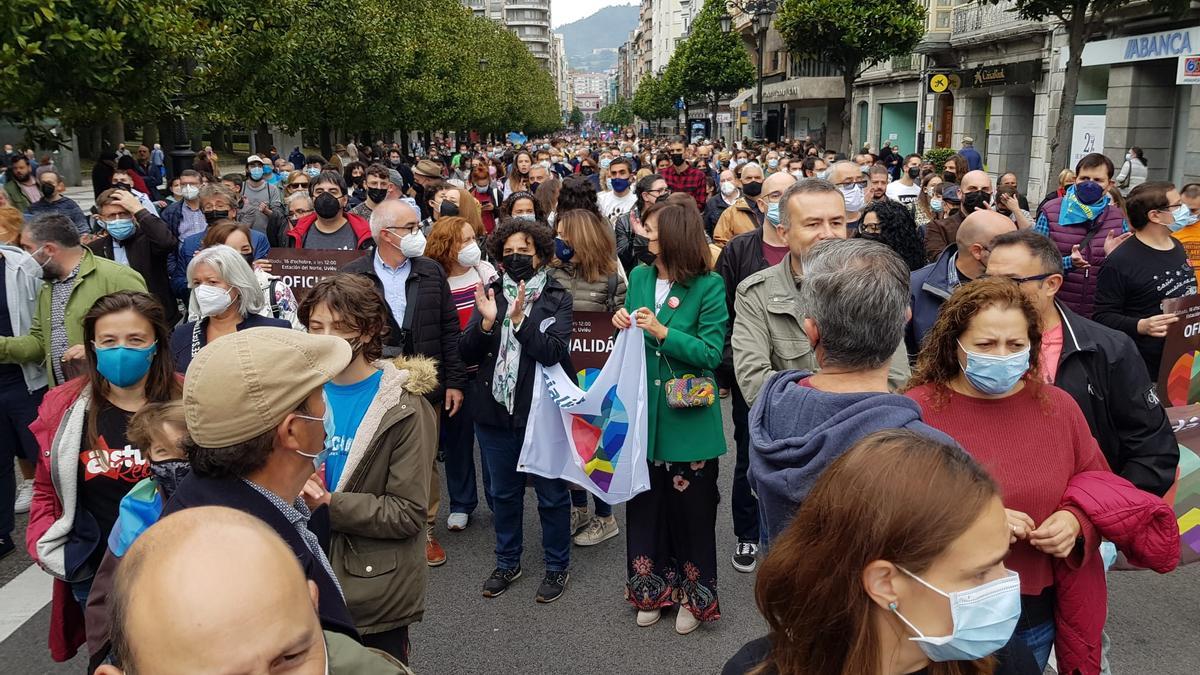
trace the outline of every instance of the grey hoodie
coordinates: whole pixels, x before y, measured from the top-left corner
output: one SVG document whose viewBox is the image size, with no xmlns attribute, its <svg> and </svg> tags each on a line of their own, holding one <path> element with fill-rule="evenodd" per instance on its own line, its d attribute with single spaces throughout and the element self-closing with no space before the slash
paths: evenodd
<svg viewBox="0 0 1200 675">
<path fill-rule="evenodd" d="M 749 426 L 751 448 L 748 478 L 758 497 L 762 548 L 767 548 L 771 539 L 781 533 L 825 469 L 860 439 L 875 432 L 888 429 L 908 429 L 945 443 L 957 445 L 951 437 L 921 422 L 919 405 L 908 397 L 887 393 L 830 393 L 797 384 L 813 374 L 807 371 L 792 370 L 777 373 L 768 380 L 750 413 Z"/>
</svg>

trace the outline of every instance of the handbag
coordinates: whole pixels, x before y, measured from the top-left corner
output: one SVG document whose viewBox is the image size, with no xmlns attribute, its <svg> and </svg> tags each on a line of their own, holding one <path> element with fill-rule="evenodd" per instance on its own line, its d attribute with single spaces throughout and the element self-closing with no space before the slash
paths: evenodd
<svg viewBox="0 0 1200 675">
<path fill-rule="evenodd" d="M 717 388 L 714 378 L 706 376 L 697 376 L 693 374 L 685 374 L 681 377 L 676 375 L 668 359 L 663 355 L 664 360 L 674 376 L 664 383 L 664 390 L 668 407 L 674 409 L 699 408 L 706 408 L 712 406 L 716 399 Z"/>
</svg>

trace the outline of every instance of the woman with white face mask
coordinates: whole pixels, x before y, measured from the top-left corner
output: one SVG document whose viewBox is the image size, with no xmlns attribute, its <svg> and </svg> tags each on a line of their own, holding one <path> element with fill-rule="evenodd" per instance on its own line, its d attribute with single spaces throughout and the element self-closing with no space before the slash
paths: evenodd
<svg viewBox="0 0 1200 675">
<path fill-rule="evenodd" d="M 288 321 L 262 316 L 265 300 L 259 282 L 250 266 L 240 252 L 226 245 L 218 245 L 198 251 L 188 265 L 187 276 L 190 290 L 189 315 L 200 316 L 199 320 L 186 322 L 176 327 L 171 338 L 171 350 L 178 373 L 185 373 L 196 353 L 210 342 L 218 338 L 244 329 L 267 326 L 271 327 L 292 328 Z"/>
<path fill-rule="evenodd" d="M 755 596 L 769 627 L 768 635 L 745 645 L 724 667 L 724 675 L 754 672 L 776 675 L 827 672 L 879 675 L 1039 675 L 1028 647 L 1011 638 L 1020 616 L 1020 576 L 1004 567 L 1011 539 L 999 486 L 974 459 L 961 450 L 906 430 L 886 430 L 864 437 L 824 471 L 783 535 L 772 542 L 770 556 L 759 566 Z"/>
</svg>

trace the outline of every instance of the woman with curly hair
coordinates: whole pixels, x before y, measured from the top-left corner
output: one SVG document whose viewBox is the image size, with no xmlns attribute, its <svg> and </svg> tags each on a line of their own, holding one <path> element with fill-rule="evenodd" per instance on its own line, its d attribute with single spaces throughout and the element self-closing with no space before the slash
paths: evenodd
<svg viewBox="0 0 1200 675">
<path fill-rule="evenodd" d="M 1068 393 L 1043 382 L 1039 374 L 1042 340 L 1037 311 L 1011 278 L 985 278 L 960 286 L 942 307 L 938 319 L 926 337 L 906 394 L 920 405 L 924 422 L 950 435 L 996 479 L 1004 495 L 1009 526 L 1014 542 L 1005 564 L 1020 574 L 1022 614 L 1016 634 L 1033 652 L 1040 667 L 1044 670 L 1055 635 L 1055 588 L 1054 559 L 1072 558 L 1078 564 L 1095 552 L 1099 543 L 1096 530 L 1081 510 L 1060 504 L 1069 481 L 1080 472 L 1109 470 L 1081 410 Z"/>
<path fill-rule="evenodd" d="M 484 597 L 498 597 L 521 576 L 522 532 L 525 485 L 530 476 L 517 468 L 531 406 L 537 364 L 549 367 L 560 363 L 567 372 L 574 372 L 569 357 L 573 300 L 565 288 L 549 275 L 548 266 L 556 251 L 552 232 L 545 222 L 509 218 L 501 222 L 489 237 L 488 246 L 494 259 L 503 262 L 503 276 L 489 284 L 478 283 L 474 296 L 475 309 L 458 343 L 465 364 L 479 368 L 472 394 L 475 401 L 475 432 L 489 477 L 496 539 L 496 568 L 482 586 Z M 539 603 L 553 602 L 562 595 L 569 580 L 570 545 L 570 499 L 564 481 L 532 475 L 537 496 L 546 571 L 536 598 Z"/>
<path fill-rule="evenodd" d="M 890 200 L 880 200 L 871 203 L 863 210 L 858 232 L 858 236 L 885 244 L 899 255 L 912 271 L 925 266 L 925 253 L 922 239 L 909 210 L 898 202 Z"/>
<path fill-rule="evenodd" d="M 583 177 L 575 176 L 564 179 L 557 202 L 557 212 L 564 212 L 577 209 L 584 209 L 590 211 L 603 218 L 598 206 L 597 192 L 592 182 Z"/>
<path fill-rule="evenodd" d="M 546 215 L 541 204 L 532 192 L 522 191 L 510 194 L 501 204 L 501 219 L 512 218 L 533 221 L 547 222 Z"/>
</svg>

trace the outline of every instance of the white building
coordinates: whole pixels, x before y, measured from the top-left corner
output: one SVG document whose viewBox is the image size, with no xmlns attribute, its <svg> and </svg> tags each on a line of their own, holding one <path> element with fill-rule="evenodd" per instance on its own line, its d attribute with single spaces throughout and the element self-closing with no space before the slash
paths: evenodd
<svg viewBox="0 0 1200 675">
<path fill-rule="evenodd" d="M 601 106 L 608 104 L 609 82 L 609 76 L 604 73 L 579 72 L 571 74 L 572 90 L 577 103 L 581 96 L 597 96 Z"/>
<path fill-rule="evenodd" d="M 503 25 L 517 35 L 544 68 L 550 70 L 552 58 L 551 7 L 551 0 L 463 0 L 463 4 L 472 10 L 476 16 L 483 16 Z"/>
<path fill-rule="evenodd" d="M 653 0 L 652 27 L 653 34 L 651 67 L 653 72 L 659 72 L 666 67 L 677 46 L 685 37 L 685 4 L 691 5 L 695 0 Z"/>
</svg>

